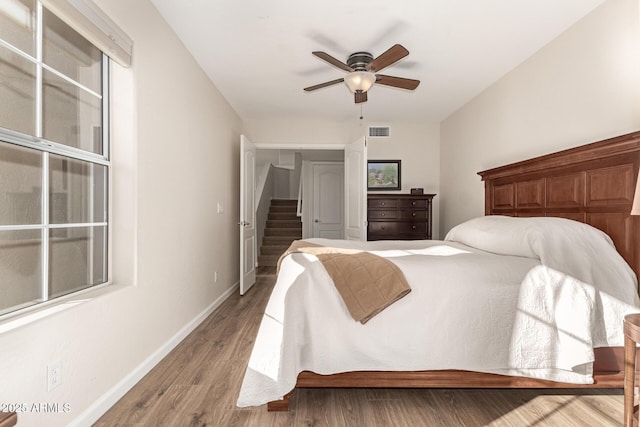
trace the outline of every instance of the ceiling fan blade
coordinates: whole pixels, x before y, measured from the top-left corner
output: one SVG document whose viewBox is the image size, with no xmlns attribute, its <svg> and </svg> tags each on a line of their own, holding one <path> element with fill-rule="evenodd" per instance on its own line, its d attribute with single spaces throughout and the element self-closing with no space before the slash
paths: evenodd
<svg viewBox="0 0 640 427">
<path fill-rule="evenodd" d="M 380 55 L 367 65 L 366 70 L 373 72 L 379 71 L 389 66 L 408 55 L 409 51 L 400 44 L 396 44 Z"/>
<path fill-rule="evenodd" d="M 339 60 L 324 52 L 318 51 L 313 51 L 312 54 L 337 67 L 341 69 L 350 72 L 354 70 L 346 64 Z"/>
<path fill-rule="evenodd" d="M 343 82 L 345 78 L 341 78 L 339 79 L 338 79 L 319 84 L 305 88 L 303 89 L 306 91 L 311 91 L 325 87 L 339 83 Z"/>
<path fill-rule="evenodd" d="M 355 103 L 360 103 L 367 102 L 367 92 L 356 92 L 354 95 L 355 99 Z"/>
<path fill-rule="evenodd" d="M 404 78 L 377 74 L 376 77 L 376 84 L 380 84 L 395 87 L 409 90 L 413 90 L 417 88 L 421 81 L 417 80 Z"/>
</svg>

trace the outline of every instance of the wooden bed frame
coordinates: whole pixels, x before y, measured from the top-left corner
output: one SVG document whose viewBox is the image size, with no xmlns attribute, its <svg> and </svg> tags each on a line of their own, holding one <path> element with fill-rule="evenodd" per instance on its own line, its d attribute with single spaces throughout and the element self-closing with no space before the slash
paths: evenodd
<svg viewBox="0 0 640 427">
<path fill-rule="evenodd" d="M 589 224 L 609 234 L 620 253 L 640 278 L 640 217 L 629 216 L 640 165 L 640 131 L 629 134 L 488 170 L 479 173 L 485 184 L 485 215 L 533 216 L 552 216 L 568 218 Z M 331 375 L 321 375 L 306 371 L 299 374 L 296 387 L 373 388 L 622 388 L 624 376 L 623 347 L 595 348 L 594 385 L 579 385 L 520 377 L 455 370 L 423 371 L 366 371 L 348 372 Z M 289 407 L 289 397 L 292 392 L 281 400 L 268 403 L 268 411 L 286 411 Z"/>
</svg>

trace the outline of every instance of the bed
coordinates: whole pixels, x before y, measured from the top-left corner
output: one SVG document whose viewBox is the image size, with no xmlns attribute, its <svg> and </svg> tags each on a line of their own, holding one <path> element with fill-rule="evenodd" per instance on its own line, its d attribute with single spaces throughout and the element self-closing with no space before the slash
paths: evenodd
<svg viewBox="0 0 640 427">
<path fill-rule="evenodd" d="M 252 406 L 267 403 L 269 410 L 287 410 L 290 392 L 296 387 L 584 387 L 615 388 L 623 386 L 622 315 L 639 310 L 636 274 L 640 265 L 638 218 L 629 216 L 640 160 L 640 136 L 638 132 L 478 173 L 485 182 L 485 216 L 454 227 L 444 241 L 380 242 L 311 241 L 321 245 L 371 251 L 401 266 L 411 286 L 411 292 L 362 325 L 349 318 L 339 294 L 326 284 L 326 271 L 313 255 L 297 252 L 286 257 L 264 316 L 240 393 L 237 406 Z M 462 273 L 461 263 L 477 268 L 470 273 Z M 428 264 L 427 270 L 414 269 L 411 264 Z"/>
</svg>

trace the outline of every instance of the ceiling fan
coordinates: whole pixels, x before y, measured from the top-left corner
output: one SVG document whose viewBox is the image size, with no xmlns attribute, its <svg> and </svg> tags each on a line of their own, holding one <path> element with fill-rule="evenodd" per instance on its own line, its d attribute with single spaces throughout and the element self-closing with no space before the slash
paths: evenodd
<svg viewBox="0 0 640 427">
<path fill-rule="evenodd" d="M 350 72 L 345 77 L 308 87 L 303 89 L 306 91 L 311 91 L 343 82 L 345 82 L 349 88 L 354 93 L 355 103 L 367 102 L 367 92 L 374 83 L 405 89 L 412 90 L 416 89 L 420 82 L 419 80 L 410 79 L 379 74 L 376 73 L 393 64 L 408 55 L 409 51 L 399 44 L 396 44 L 374 59 L 372 55 L 368 52 L 358 52 L 351 54 L 348 58 L 346 64 L 338 60 L 325 52 L 315 51 L 312 54 L 341 69 Z"/>
</svg>

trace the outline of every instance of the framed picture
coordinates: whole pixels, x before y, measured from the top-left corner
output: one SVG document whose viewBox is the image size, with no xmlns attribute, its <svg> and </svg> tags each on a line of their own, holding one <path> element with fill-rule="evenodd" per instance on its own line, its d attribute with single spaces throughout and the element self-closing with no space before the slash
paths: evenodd
<svg viewBox="0 0 640 427">
<path fill-rule="evenodd" d="M 367 190 L 372 191 L 397 190 L 401 190 L 401 160 L 368 160 L 367 173 Z"/>
</svg>

